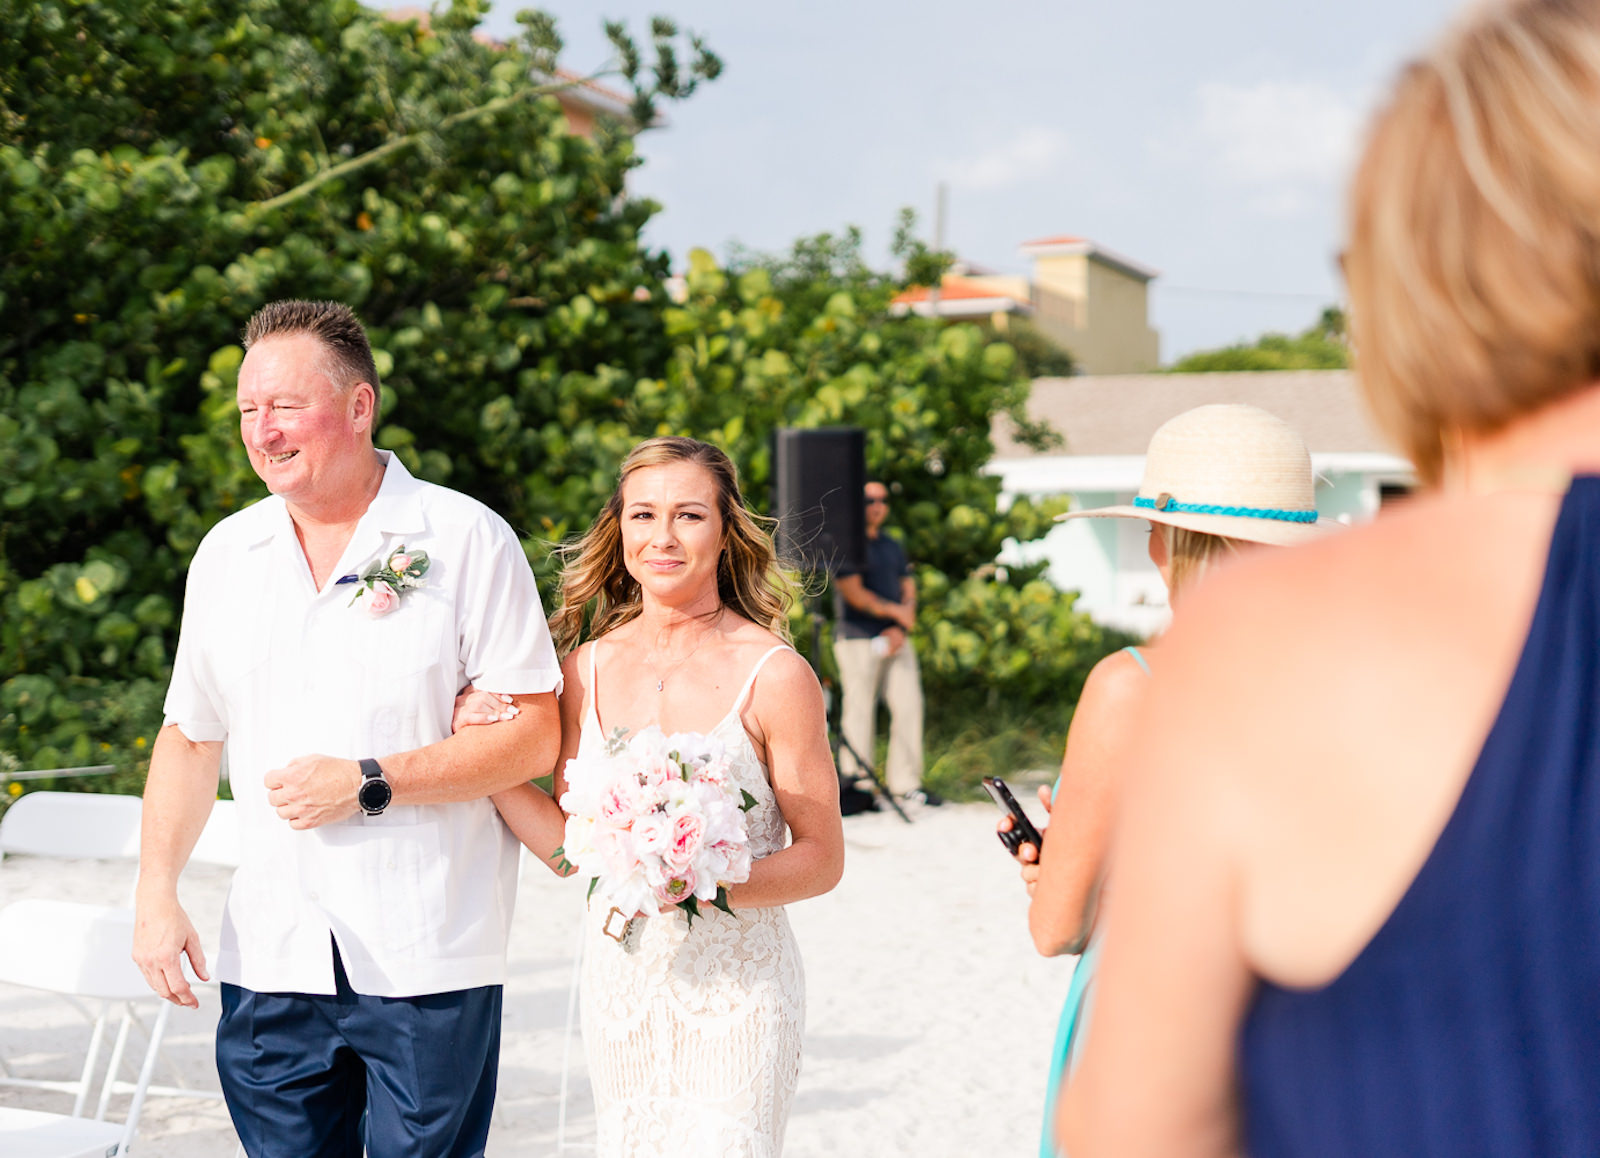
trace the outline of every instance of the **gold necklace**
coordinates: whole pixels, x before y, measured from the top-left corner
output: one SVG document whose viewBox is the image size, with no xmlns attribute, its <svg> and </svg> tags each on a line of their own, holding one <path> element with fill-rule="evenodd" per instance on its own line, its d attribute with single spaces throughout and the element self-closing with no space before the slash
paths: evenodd
<svg viewBox="0 0 1600 1158">
<path fill-rule="evenodd" d="M 695 653 L 708 636 L 713 633 L 725 610 L 725 605 L 719 607 L 715 618 L 688 652 L 664 671 L 657 673 L 656 685 L 658 693 L 663 692 L 665 680 L 688 661 Z"/>
</svg>

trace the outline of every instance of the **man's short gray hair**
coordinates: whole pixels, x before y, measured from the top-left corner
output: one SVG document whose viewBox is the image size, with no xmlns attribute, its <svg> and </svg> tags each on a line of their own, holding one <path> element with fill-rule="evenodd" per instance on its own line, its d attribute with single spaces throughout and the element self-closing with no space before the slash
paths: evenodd
<svg viewBox="0 0 1600 1158">
<path fill-rule="evenodd" d="M 262 307 L 251 317 L 244 331 L 243 342 L 246 351 L 259 341 L 273 336 L 305 334 L 317 339 L 329 356 L 326 372 L 338 390 L 347 391 L 361 381 L 372 385 L 376 401 L 381 400 L 381 386 L 368 339 L 360 322 L 349 307 L 339 302 L 291 300 L 274 301 Z"/>
</svg>

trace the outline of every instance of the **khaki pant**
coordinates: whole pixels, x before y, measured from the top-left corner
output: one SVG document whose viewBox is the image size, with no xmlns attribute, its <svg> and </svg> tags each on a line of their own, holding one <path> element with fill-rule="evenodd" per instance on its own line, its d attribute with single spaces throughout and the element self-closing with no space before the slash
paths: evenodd
<svg viewBox="0 0 1600 1158">
<path fill-rule="evenodd" d="M 842 685 L 841 735 L 867 760 L 874 759 L 876 708 L 880 690 L 890 713 L 889 751 L 885 776 L 890 793 L 899 796 L 921 787 L 923 768 L 923 702 L 917 658 L 909 639 L 894 655 L 882 656 L 872 653 L 873 638 L 844 638 L 835 640 L 834 650 Z M 847 778 L 866 774 L 846 747 L 840 750 L 840 769 Z"/>
</svg>

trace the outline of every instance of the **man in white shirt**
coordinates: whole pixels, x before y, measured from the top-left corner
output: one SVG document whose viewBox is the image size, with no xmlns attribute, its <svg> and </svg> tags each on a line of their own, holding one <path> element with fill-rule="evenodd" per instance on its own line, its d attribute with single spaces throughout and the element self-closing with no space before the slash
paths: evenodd
<svg viewBox="0 0 1600 1158">
<path fill-rule="evenodd" d="M 180 958 L 209 980 L 199 937 L 177 900 L 176 883 L 214 801 L 224 740 L 242 829 L 242 861 L 229 895 L 215 969 L 222 988 L 218 1068 L 240 1139 L 250 1154 L 411 1156 L 482 1155 L 495 1091 L 505 948 L 515 895 L 518 849 L 486 796 L 550 771 L 557 753 L 559 670 L 533 577 L 515 534 L 475 499 L 414 479 L 395 456 L 373 448 L 380 387 L 366 335 L 343 305 L 286 301 L 265 306 L 249 323 L 237 389 L 243 443 L 272 496 L 222 521 L 203 540 L 190 567 L 178 652 L 146 789 L 134 956 L 158 996 L 197 1006 Z M 502 726 L 450 732 L 454 694 L 469 681 L 512 695 Z"/>
</svg>

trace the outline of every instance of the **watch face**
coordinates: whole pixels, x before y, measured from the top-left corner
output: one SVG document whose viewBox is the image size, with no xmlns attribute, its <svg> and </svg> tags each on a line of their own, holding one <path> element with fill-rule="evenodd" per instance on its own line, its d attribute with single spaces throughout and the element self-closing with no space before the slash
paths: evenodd
<svg viewBox="0 0 1600 1158">
<path fill-rule="evenodd" d="M 370 778 L 363 781 L 358 791 L 358 802 L 363 811 L 370 814 L 381 812 L 389 804 L 392 797 L 392 789 L 384 779 Z"/>
</svg>

